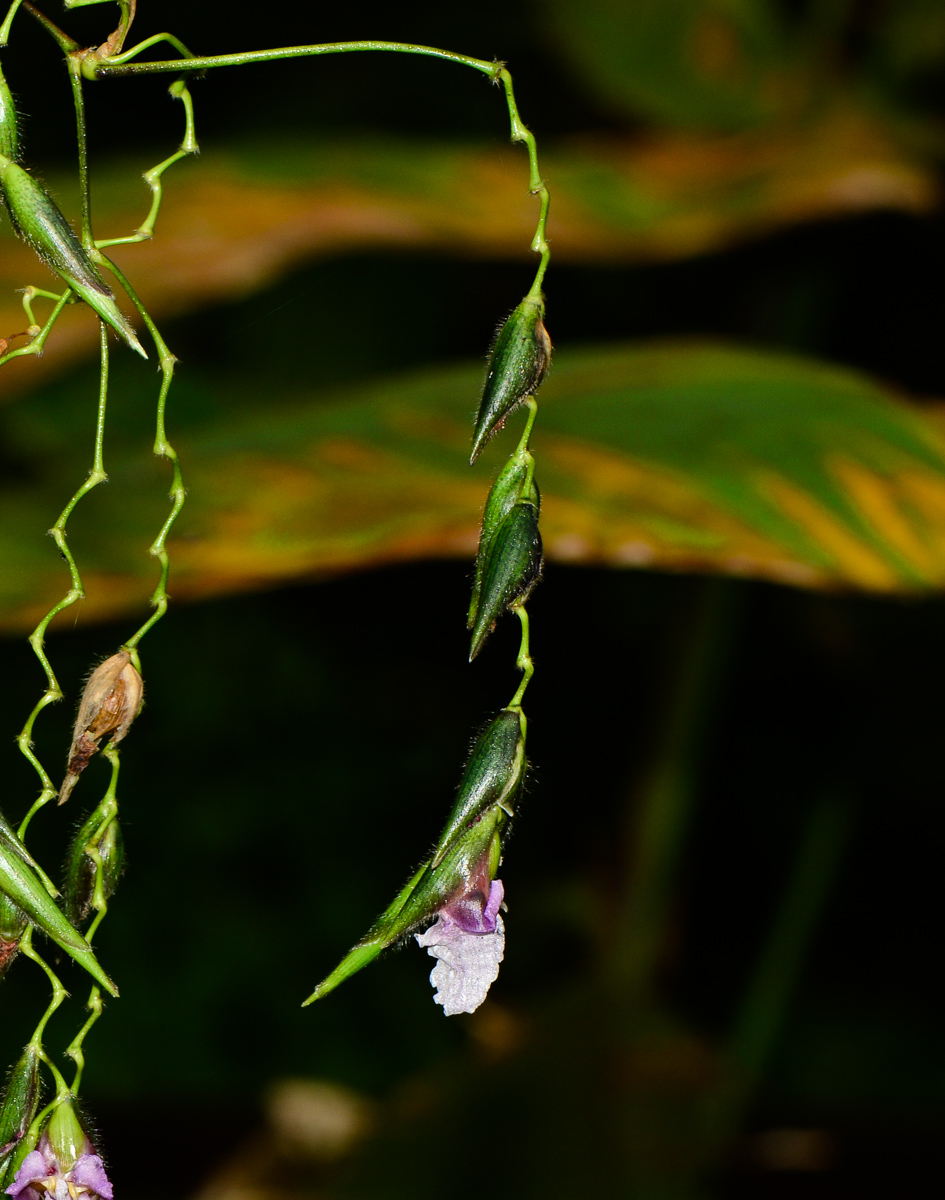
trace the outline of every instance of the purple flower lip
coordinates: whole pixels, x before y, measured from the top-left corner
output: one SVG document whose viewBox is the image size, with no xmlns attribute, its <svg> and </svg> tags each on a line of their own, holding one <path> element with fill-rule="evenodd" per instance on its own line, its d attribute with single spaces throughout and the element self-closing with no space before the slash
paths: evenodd
<svg viewBox="0 0 945 1200">
<path fill-rule="evenodd" d="M 453 902 L 445 906 L 439 913 L 440 918 L 450 921 L 466 934 L 490 934 L 495 932 L 498 914 L 504 898 L 504 888 L 500 879 L 491 882 L 487 899 L 481 888 L 477 887 L 465 893 Z"/>
<path fill-rule="evenodd" d="M 45 1200 L 46 1195 L 58 1200 L 113 1200 L 113 1189 L 104 1168 L 102 1160 L 98 1155 L 87 1153 L 80 1156 L 69 1170 L 62 1172 L 47 1137 L 44 1134 L 37 1149 L 26 1155 L 12 1183 L 5 1192 L 16 1200 Z"/>
<path fill-rule="evenodd" d="M 424 933 L 416 935 L 417 943 L 438 961 L 429 978 L 436 989 L 434 1001 L 443 1006 L 444 1014 L 472 1013 L 482 1004 L 497 976 L 504 953 L 505 938 L 503 924 L 499 911 L 505 893 L 501 880 L 489 882 L 487 876 L 474 881 L 469 889 L 438 911 L 437 919 Z"/>
</svg>

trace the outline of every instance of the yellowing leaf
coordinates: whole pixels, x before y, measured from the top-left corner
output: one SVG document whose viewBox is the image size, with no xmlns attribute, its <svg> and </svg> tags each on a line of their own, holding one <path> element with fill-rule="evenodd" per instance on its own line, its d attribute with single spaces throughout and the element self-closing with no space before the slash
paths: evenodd
<svg viewBox="0 0 945 1200">
<path fill-rule="evenodd" d="M 277 143 L 211 151 L 167 176 L 165 201 L 153 243 L 114 249 L 113 254 L 157 318 L 255 291 L 301 264 L 321 257 L 378 248 L 527 260 L 537 209 L 526 187 L 526 163 L 521 149 L 359 139 L 341 143 Z M 719 249 L 799 222 L 876 209 L 925 213 L 936 205 L 939 191 L 931 165 L 892 128 L 865 110 L 843 103 L 801 124 L 738 134 L 651 133 L 632 139 L 584 138 L 542 148 L 542 169 L 554 194 L 549 227 L 556 261 L 618 263 L 672 260 Z M 147 205 L 139 164 L 121 163 L 96 173 L 93 205 L 99 236 L 125 236 L 140 224 Z M 3 395 L 89 351 L 97 338 L 94 316 L 81 308 L 66 311 L 42 362 L 20 359 L 3 367 Z M 30 283 L 51 287 L 49 273 L 0 221 L 0 337 L 26 328 L 16 291 Z M 63 199 L 73 193 L 72 185 L 60 188 Z"/>
<path fill-rule="evenodd" d="M 710 344 L 668 343 L 563 350 L 542 393 L 535 441 L 546 552 L 552 562 L 724 573 L 816 588 L 853 588 L 882 593 L 915 593 L 945 587 L 945 439 L 937 422 L 860 375 L 807 360 Z M 177 442 L 190 494 L 170 543 L 172 595 L 179 600 L 203 598 L 421 558 L 473 558 L 480 512 L 490 479 L 514 443 L 514 428 L 499 435 L 473 470 L 465 466 L 481 367 L 460 365 L 276 404 L 258 380 L 224 384 L 224 403 L 205 397 L 213 419 L 187 419 Z M 27 628 L 66 589 L 65 570 L 45 532 L 88 465 L 75 430 L 87 415 L 85 398 L 63 389 L 3 409 L 1 433 L 29 482 L 5 486 L 0 537 L 0 629 Z M 89 596 L 67 619 L 101 619 L 144 608 L 156 571 L 146 550 L 166 512 L 167 470 L 119 426 L 107 462 L 111 482 L 79 504 L 69 528 Z"/>
</svg>

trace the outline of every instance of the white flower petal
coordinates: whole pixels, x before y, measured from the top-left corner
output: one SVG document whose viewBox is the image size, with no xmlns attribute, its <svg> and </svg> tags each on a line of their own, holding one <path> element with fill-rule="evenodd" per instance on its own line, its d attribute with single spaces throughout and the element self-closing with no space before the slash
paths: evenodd
<svg viewBox="0 0 945 1200">
<path fill-rule="evenodd" d="M 415 935 L 419 945 L 427 949 L 429 954 L 439 960 L 431 973 L 430 980 L 436 991 L 433 1001 L 443 1005 L 445 1015 L 474 1012 L 485 999 L 492 983 L 497 977 L 504 954 L 505 937 L 502 919 L 497 915 L 495 932 L 486 934 L 466 933 L 447 918 L 440 917 L 425 933 Z"/>
</svg>

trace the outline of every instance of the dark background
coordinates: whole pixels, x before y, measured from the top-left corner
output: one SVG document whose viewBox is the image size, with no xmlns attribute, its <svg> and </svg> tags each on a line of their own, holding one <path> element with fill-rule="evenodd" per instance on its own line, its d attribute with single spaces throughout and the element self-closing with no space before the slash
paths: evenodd
<svg viewBox="0 0 945 1200">
<path fill-rule="evenodd" d="M 463 1048 L 469 1032 L 430 1003 L 426 961 L 411 949 L 376 964 L 324 1003 L 301 1012 L 298 1003 L 387 902 L 440 823 L 472 731 L 513 685 L 514 631 L 502 628 L 473 668 L 465 664 L 466 567 L 435 563 L 174 609 L 143 646 L 148 704 L 126 743 L 120 789 L 130 869 L 100 935 L 101 960 L 120 975 L 122 994 L 90 1037 L 86 1101 L 103 1129 L 116 1184 L 126 1196 L 186 1195 L 255 1123 L 262 1089 L 280 1075 L 330 1077 L 382 1097 L 398 1080 Z M 660 988 L 662 1004 L 702 1037 L 723 1037 L 776 908 L 812 804 L 829 790 L 850 807 L 849 833 L 775 1051 L 747 1118 L 748 1131 L 792 1126 L 828 1130 L 836 1152 L 822 1173 L 763 1172 L 736 1151 L 717 1184 L 718 1196 L 920 1196 L 937 1194 L 945 1054 L 941 974 L 945 603 L 820 596 L 752 583 L 728 583 L 729 631 L 704 717 L 706 740 Z M 532 784 L 502 869 L 510 901 L 508 957 L 492 996 L 516 1012 L 580 987 L 592 970 L 594 933 L 574 895 L 607 892 L 620 873 L 618 835 L 650 759 L 692 611 L 706 585 L 697 579 L 550 567 L 532 606 L 537 674 L 528 698 Z M 883 214 L 799 228 L 729 252 L 662 267 L 554 267 L 547 280 L 548 324 L 557 343 L 695 332 L 799 351 L 862 367 L 921 397 L 945 396 L 940 287 L 945 254 L 942 221 Z M 165 331 L 186 373 L 270 370 L 314 385 L 482 353 L 495 322 L 528 286 L 528 266 L 373 254 L 303 268 L 273 291 L 203 313 Z M 591 100 L 562 62 L 534 7 L 521 3 L 361 5 L 338 12 L 291 5 L 267 23 L 244 8 L 170 0 L 141 6 L 136 35 L 172 28 L 196 53 L 367 36 L 433 44 L 511 62 L 522 112 L 539 138 L 627 125 Z M 302 132 L 384 131 L 489 138 L 504 137 L 502 109 L 483 101 L 480 79 L 432 62 L 355 56 L 219 72 L 193 86 L 200 139 L 206 146 L 277 123 Z M 162 148 L 177 134 L 179 116 L 160 80 L 107 82 L 89 89 L 94 150 Z M 65 162 L 73 146 L 65 81 L 54 50 L 22 19 L 18 35 L 35 41 L 35 75 L 8 70 L 24 112 L 27 153 L 41 163 Z M 34 781 L 11 741 L 42 682 L 24 641 L 0 643 L 3 809 L 17 817 Z M 127 636 L 126 625 L 54 632 L 49 652 L 71 697 L 89 666 Z M 46 985 L 22 966 L 3 986 L 0 1048 L 9 1060 L 29 1034 Z M 247 335 L 277 312 L 311 341 L 304 363 L 268 362 L 265 341 Z M 72 714 L 64 704 L 36 726 L 40 758 L 62 759 Z M 44 813 L 31 829 L 32 849 L 48 863 L 64 848 L 54 814 Z M 102 32 L 106 9 L 86 8 L 63 21 L 78 38 Z M 106 778 L 97 762 L 77 789 L 75 818 Z M 941 94 L 930 83 L 923 100 L 935 110 Z M 63 967 L 77 995 L 85 980 Z"/>
</svg>

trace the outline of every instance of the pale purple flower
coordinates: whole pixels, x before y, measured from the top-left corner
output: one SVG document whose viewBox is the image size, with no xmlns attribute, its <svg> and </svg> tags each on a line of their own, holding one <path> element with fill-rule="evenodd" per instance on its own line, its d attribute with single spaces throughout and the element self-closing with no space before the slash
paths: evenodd
<svg viewBox="0 0 945 1200">
<path fill-rule="evenodd" d="M 13 1184 L 5 1190 L 15 1200 L 72 1200 L 113 1200 L 113 1190 L 100 1156 L 90 1153 L 83 1153 L 67 1171 L 61 1169 L 48 1138 L 44 1133 L 36 1149 L 26 1156 L 17 1172 Z"/>
<path fill-rule="evenodd" d="M 504 926 L 499 911 L 505 893 L 500 880 L 476 881 L 462 894 L 438 911 L 436 922 L 422 934 L 415 935 L 418 944 L 439 961 L 431 973 L 430 982 L 437 990 L 433 1000 L 443 1006 L 445 1016 L 474 1012 L 485 999 L 491 985 L 497 977 L 504 952 Z"/>
</svg>

